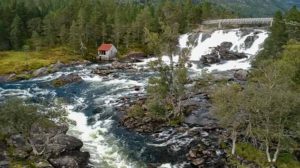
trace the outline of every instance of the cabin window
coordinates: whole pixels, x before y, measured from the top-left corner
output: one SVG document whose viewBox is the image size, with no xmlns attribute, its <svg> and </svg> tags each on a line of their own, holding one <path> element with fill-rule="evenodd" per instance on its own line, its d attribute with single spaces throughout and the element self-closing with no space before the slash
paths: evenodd
<svg viewBox="0 0 300 168">
<path fill-rule="evenodd" d="M 100 51 L 101 55 L 106 55 L 106 51 Z"/>
</svg>

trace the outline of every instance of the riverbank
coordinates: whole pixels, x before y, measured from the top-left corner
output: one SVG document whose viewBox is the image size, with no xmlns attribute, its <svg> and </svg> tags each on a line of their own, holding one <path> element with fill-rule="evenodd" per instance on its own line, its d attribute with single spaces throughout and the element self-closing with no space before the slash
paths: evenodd
<svg viewBox="0 0 300 168">
<path fill-rule="evenodd" d="M 71 51 L 66 48 L 60 47 L 62 48 L 56 48 L 47 50 L 37 51 L 21 52 L 23 51 L 6 51 L 0 52 L 0 82 L 5 82 L 19 80 L 29 79 L 34 77 L 38 77 L 44 75 L 58 71 L 60 68 L 71 65 L 76 65 L 84 63 L 88 63 L 79 55 L 75 54 Z"/>
</svg>

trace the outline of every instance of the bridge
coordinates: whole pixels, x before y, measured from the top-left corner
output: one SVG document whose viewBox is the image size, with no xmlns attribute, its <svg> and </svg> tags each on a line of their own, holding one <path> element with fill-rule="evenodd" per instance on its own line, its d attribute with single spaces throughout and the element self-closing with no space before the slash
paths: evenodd
<svg viewBox="0 0 300 168">
<path fill-rule="evenodd" d="M 202 25 L 218 25 L 219 28 L 222 28 L 222 25 L 268 25 L 272 26 L 273 20 L 273 18 L 240 18 L 236 19 L 226 19 L 210 20 L 206 20 L 202 22 Z"/>
</svg>

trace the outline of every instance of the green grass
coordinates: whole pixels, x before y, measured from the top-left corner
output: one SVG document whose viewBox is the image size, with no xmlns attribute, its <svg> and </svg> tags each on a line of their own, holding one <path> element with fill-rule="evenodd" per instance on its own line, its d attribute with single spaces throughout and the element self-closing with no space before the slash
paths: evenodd
<svg viewBox="0 0 300 168">
<path fill-rule="evenodd" d="M 82 56 L 74 54 L 69 50 L 66 48 L 61 47 L 59 48 L 51 49 L 40 51 L 20 52 L 22 51 L 8 51 L 0 52 L 0 75 L 14 73 L 19 74 L 24 71 L 34 70 L 58 62 L 56 61 L 61 61 L 62 63 L 66 63 L 77 60 L 82 60 Z"/>
<path fill-rule="evenodd" d="M 236 154 L 246 159 L 247 160 L 252 161 L 259 165 L 260 167 L 265 168 L 270 166 L 268 162 L 267 161 L 265 152 L 257 149 L 250 144 L 244 143 L 238 143 L 236 149 Z M 282 152 L 279 156 L 276 165 L 279 168 L 300 168 L 300 164 L 292 154 Z M 245 165 L 241 165 L 236 159 L 232 157 L 231 160 L 233 164 L 237 165 L 238 168 L 246 168 L 246 166 Z"/>
</svg>

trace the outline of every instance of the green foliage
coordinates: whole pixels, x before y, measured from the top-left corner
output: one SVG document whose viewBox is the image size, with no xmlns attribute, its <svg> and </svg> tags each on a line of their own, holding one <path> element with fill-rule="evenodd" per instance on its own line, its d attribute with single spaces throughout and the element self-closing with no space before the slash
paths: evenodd
<svg viewBox="0 0 300 168">
<path fill-rule="evenodd" d="M 64 110 L 59 102 L 55 103 L 57 104 L 51 108 L 43 108 L 40 106 L 30 104 L 26 104 L 23 100 L 15 98 L 11 98 L 0 104 L 0 114 L 1 112 L 0 121 L 0 129 L 1 135 L 10 135 L 16 133 L 21 133 L 25 136 L 29 136 L 29 132 L 33 124 L 37 123 L 43 126 L 53 126 L 54 122 L 61 123 L 66 123 L 71 122 L 67 117 L 67 112 Z"/>
<path fill-rule="evenodd" d="M 149 99 L 146 103 L 148 110 L 149 114 L 154 118 L 158 118 L 159 119 L 164 118 L 166 117 L 166 113 L 167 111 L 166 106 L 163 102 L 158 99 Z"/>
<path fill-rule="evenodd" d="M 297 147 L 297 140 L 300 136 L 299 131 L 300 127 L 299 122 L 300 117 L 299 110 L 300 105 L 298 75 L 300 63 L 300 56 L 299 58 L 300 46 L 298 42 L 289 42 L 282 54 L 278 56 L 275 60 L 268 60 L 266 64 L 261 64 L 252 71 L 252 76 L 249 82 L 242 89 L 238 86 L 232 85 L 222 87 L 215 92 L 214 97 L 214 107 L 221 124 L 230 129 L 234 128 L 234 124 L 241 124 L 238 130 L 239 133 L 249 136 L 259 142 L 263 143 L 264 150 L 266 150 L 269 162 L 276 162 L 278 154 L 280 155 L 280 151 L 288 152 Z"/>
<path fill-rule="evenodd" d="M 129 110 L 128 114 L 130 117 L 134 117 L 139 118 L 144 116 L 145 115 L 145 111 L 144 110 L 140 104 L 136 104 L 132 106 L 131 106 Z"/>
<path fill-rule="evenodd" d="M 285 46 L 289 40 L 300 40 L 300 11 L 298 11 L 296 7 L 292 7 L 288 12 L 286 12 L 283 16 L 281 12 L 276 12 L 272 26 L 270 30 L 271 31 L 270 35 L 264 44 L 264 50 L 261 51 L 254 62 L 255 67 L 256 66 L 265 64 L 265 61 L 267 61 L 270 59 L 277 58 L 280 56 L 284 48 L 284 44 Z"/>
<path fill-rule="evenodd" d="M 6 134 L 9 133 L 18 133 L 20 132 L 25 134 L 28 135 L 30 129 L 33 123 L 37 121 L 41 118 L 41 113 L 40 115 L 37 111 L 37 107 L 30 105 L 24 105 L 24 104 L 21 100 L 17 99 L 9 99 L 11 100 L 7 100 L 4 104 L 1 104 L 0 113 L 1 113 L 0 122 L 1 126 L 1 130 L 0 131 Z"/>
<path fill-rule="evenodd" d="M 261 167 L 268 167 L 271 165 L 266 161 L 265 157 L 265 153 L 262 151 L 256 148 L 250 144 L 246 143 L 238 143 L 237 146 L 237 155 L 247 160 L 255 162 L 255 163 Z M 292 154 L 286 153 L 282 153 L 279 157 L 277 162 L 276 165 L 277 167 L 282 168 L 293 168 L 300 167 L 300 164 Z M 242 166 L 246 167 L 246 165 L 240 165 L 239 161 L 235 160 L 234 156 L 230 158 L 232 164 L 240 166 L 241 168 Z"/>
</svg>

